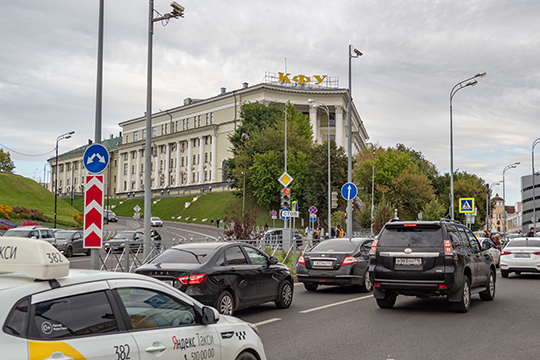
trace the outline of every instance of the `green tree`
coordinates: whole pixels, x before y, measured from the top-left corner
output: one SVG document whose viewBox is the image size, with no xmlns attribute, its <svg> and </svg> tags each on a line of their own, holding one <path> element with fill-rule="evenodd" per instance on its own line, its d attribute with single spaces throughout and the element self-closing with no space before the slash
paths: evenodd
<svg viewBox="0 0 540 360">
<path fill-rule="evenodd" d="M 328 143 L 326 142 L 314 147 L 307 161 L 307 169 L 309 169 L 306 185 L 306 197 L 308 205 L 315 205 L 318 209 L 318 215 L 322 222 L 327 226 L 328 212 Z M 336 191 L 339 193 L 342 185 L 347 182 L 347 159 L 343 147 L 337 148 L 335 143 L 332 139 L 330 152 L 331 158 L 331 191 Z M 338 209 L 346 210 L 346 203 L 341 196 L 338 196 Z"/>
<path fill-rule="evenodd" d="M 417 165 L 421 172 L 427 175 L 428 179 L 433 182 L 433 179 L 438 176 L 438 171 L 436 166 L 432 163 L 426 159 L 422 153 L 411 148 L 409 148 L 402 144 L 398 143 L 396 146 L 396 150 L 400 151 L 404 153 L 408 153 L 412 161 Z"/>
<path fill-rule="evenodd" d="M 466 217 L 464 213 L 459 213 L 459 198 L 474 198 L 475 202 L 475 207 L 477 211 L 477 215 L 475 218 L 475 222 L 472 226 L 473 230 L 478 230 L 485 224 L 486 210 L 485 206 L 486 202 L 486 189 L 484 180 L 474 174 L 470 174 L 466 172 L 460 172 L 455 174 L 454 179 L 454 203 L 455 219 L 458 220 L 464 225 L 466 221 Z"/>
<path fill-rule="evenodd" d="M 13 171 L 15 168 L 14 162 L 11 160 L 10 153 L 8 152 L 4 152 L 4 150 L 0 148 L 0 172 L 11 174 L 13 174 Z"/>
<path fill-rule="evenodd" d="M 373 229 L 375 234 L 379 233 L 387 222 L 394 217 L 394 207 L 383 195 L 380 200 L 375 206 L 374 213 L 375 213 Z"/>
<path fill-rule="evenodd" d="M 439 200 L 434 194 L 431 200 L 424 208 L 422 212 L 422 220 L 431 221 L 436 221 L 442 219 L 440 218 L 448 217 L 448 210 Z"/>
</svg>

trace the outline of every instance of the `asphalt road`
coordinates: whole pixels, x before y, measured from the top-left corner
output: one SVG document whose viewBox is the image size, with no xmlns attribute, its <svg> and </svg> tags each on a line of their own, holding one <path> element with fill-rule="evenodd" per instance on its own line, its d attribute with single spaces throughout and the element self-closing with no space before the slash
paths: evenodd
<svg viewBox="0 0 540 360">
<path fill-rule="evenodd" d="M 257 324 L 269 359 L 371 359 L 375 360 L 442 359 L 539 359 L 540 353 L 538 303 L 540 296 L 540 274 L 520 275 L 510 275 L 508 279 L 497 278 L 496 296 L 493 302 L 482 302 L 477 294 L 473 296 L 470 311 L 465 314 L 454 313 L 445 298 L 420 299 L 413 297 L 399 297 L 394 309 L 379 309 L 371 293 L 356 293 L 347 288 L 332 287 L 320 288 L 315 292 L 307 292 L 301 284 L 296 284 L 293 304 L 289 309 L 279 310 L 271 303 L 239 311 L 235 315 L 244 320 Z"/>
</svg>

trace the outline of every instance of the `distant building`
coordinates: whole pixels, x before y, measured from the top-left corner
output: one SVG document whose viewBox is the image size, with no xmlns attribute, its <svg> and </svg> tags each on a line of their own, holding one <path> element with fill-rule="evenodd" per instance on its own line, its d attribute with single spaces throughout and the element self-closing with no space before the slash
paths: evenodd
<svg viewBox="0 0 540 360">
<path fill-rule="evenodd" d="M 527 233 L 533 224 L 537 230 L 540 223 L 540 174 L 537 172 L 534 176 L 535 187 L 534 190 L 535 194 L 535 199 L 533 202 L 533 175 L 527 175 L 521 177 L 521 188 L 523 209 L 523 213 L 522 232 Z M 533 221 L 534 208 L 536 211 L 536 220 L 534 223 Z"/>
<path fill-rule="evenodd" d="M 240 116 L 242 104 L 258 102 L 265 104 L 276 103 L 284 106 L 288 101 L 299 111 L 308 115 L 314 134 L 314 141 L 323 144 L 328 136 L 348 152 L 348 108 L 349 96 L 348 89 L 339 88 L 334 84 L 311 85 L 283 81 L 267 76 L 267 82 L 251 86 L 244 82 L 243 88 L 227 92 L 223 87 L 218 95 L 205 99 L 185 98 L 183 105 L 152 114 L 152 146 L 151 185 L 153 193 L 176 195 L 209 190 L 228 189 L 229 185 L 226 178 L 226 161 L 232 157 L 229 137 L 243 121 Z M 142 197 L 144 192 L 145 157 L 146 117 L 142 116 L 137 118 L 120 122 L 121 139 L 114 139 L 114 146 L 110 146 L 110 177 L 107 181 L 110 194 L 122 197 Z M 69 194 L 70 189 L 81 190 L 82 176 L 86 174 L 81 162 L 86 145 L 59 156 L 58 183 L 62 194 Z M 353 155 L 366 148 L 368 134 L 353 102 L 351 106 L 352 130 L 352 151 Z M 308 103 L 308 98 L 327 105 L 329 117 L 324 109 L 314 107 Z M 55 172 L 55 158 L 49 159 L 53 175 Z M 280 74 L 280 80 L 289 80 Z"/>
</svg>

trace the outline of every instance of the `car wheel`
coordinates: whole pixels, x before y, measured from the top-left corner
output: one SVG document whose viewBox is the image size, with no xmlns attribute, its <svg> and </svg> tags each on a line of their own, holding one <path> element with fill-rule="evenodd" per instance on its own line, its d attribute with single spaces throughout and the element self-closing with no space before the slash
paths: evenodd
<svg viewBox="0 0 540 360">
<path fill-rule="evenodd" d="M 280 288 L 279 299 L 275 303 L 277 307 L 281 309 L 288 308 L 289 308 L 292 302 L 293 298 L 293 288 L 291 283 L 289 280 L 285 280 L 282 284 Z"/>
<path fill-rule="evenodd" d="M 256 357 L 251 353 L 247 351 L 243 352 L 235 359 L 238 360 L 257 360 L 257 357 Z"/>
<path fill-rule="evenodd" d="M 73 254 L 73 248 L 70 246 L 69 245 L 66 249 L 65 253 L 65 257 L 68 258 L 70 258 Z"/>
<path fill-rule="evenodd" d="M 390 309 L 394 306 L 397 298 L 397 294 L 392 291 L 389 290 L 385 291 L 385 297 L 382 299 L 376 299 L 377 303 L 380 308 Z"/>
<path fill-rule="evenodd" d="M 316 291 L 319 285 L 318 284 L 308 283 L 304 283 L 304 286 L 306 290 L 311 291 Z"/>
<path fill-rule="evenodd" d="M 504 278 L 508 278 L 509 274 L 509 272 L 504 270 L 501 270 L 501 276 Z"/>
<path fill-rule="evenodd" d="M 452 303 L 453 310 L 456 312 L 460 312 L 463 313 L 467 312 L 470 306 L 471 297 L 470 290 L 470 282 L 469 278 L 465 275 L 464 280 L 462 287 L 462 296 L 459 302 Z"/>
<path fill-rule="evenodd" d="M 218 298 L 216 305 L 216 307 L 219 313 L 225 315 L 233 315 L 234 311 L 234 300 L 231 294 L 227 291 L 223 291 Z"/>
<path fill-rule="evenodd" d="M 360 291 L 364 292 L 368 292 L 372 291 L 373 287 L 373 286 L 370 280 L 368 271 L 367 270 L 364 274 L 364 284 L 360 286 Z"/>
<path fill-rule="evenodd" d="M 489 277 L 486 291 L 482 292 L 480 292 L 480 296 L 481 300 L 486 301 L 490 301 L 494 299 L 495 293 L 495 273 L 492 271 L 490 271 L 490 275 Z"/>
</svg>

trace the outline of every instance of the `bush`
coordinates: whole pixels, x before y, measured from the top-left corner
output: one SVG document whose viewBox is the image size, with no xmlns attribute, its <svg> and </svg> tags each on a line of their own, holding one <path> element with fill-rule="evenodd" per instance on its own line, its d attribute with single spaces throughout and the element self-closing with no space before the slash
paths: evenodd
<svg viewBox="0 0 540 360">
<path fill-rule="evenodd" d="M 23 226 L 38 226 L 42 225 L 42 224 L 28 220 L 25 220 L 22 225 Z"/>
<path fill-rule="evenodd" d="M 13 209 L 13 213 L 19 218 L 24 219 L 39 220 L 47 223 L 47 219 L 45 215 L 38 210 L 34 209 L 29 210 L 23 207 L 14 207 Z"/>
<path fill-rule="evenodd" d="M 73 217 L 75 220 L 76 221 L 81 224 L 83 223 L 84 217 L 83 219 L 83 214 L 81 213 L 77 213 L 79 214 L 74 214 Z"/>
</svg>

